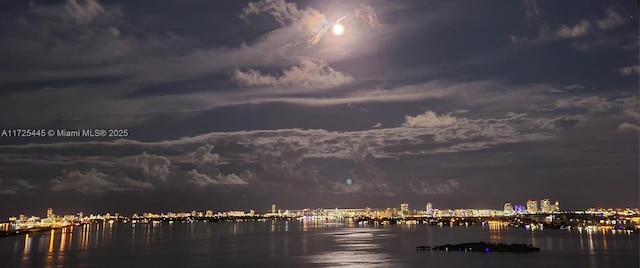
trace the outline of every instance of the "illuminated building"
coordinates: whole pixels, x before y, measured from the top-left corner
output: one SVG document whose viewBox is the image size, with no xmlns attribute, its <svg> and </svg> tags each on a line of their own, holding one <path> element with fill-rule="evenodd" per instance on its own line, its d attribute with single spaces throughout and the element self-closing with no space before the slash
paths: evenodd
<svg viewBox="0 0 640 268">
<path fill-rule="evenodd" d="M 249 215 L 253 217 L 254 215 L 255 217 L 255 210 L 251 209 L 249 213 Z"/>
<path fill-rule="evenodd" d="M 542 213 L 548 213 L 552 212 L 552 209 L 551 204 L 549 199 L 548 198 L 540 201 L 540 209 Z"/>
<path fill-rule="evenodd" d="M 516 205 L 514 208 L 514 213 L 517 215 L 525 214 L 526 212 L 526 207 L 522 205 Z"/>
<path fill-rule="evenodd" d="M 514 215 L 514 209 L 511 203 L 510 202 L 506 202 L 504 205 L 503 210 L 504 215 L 506 216 L 510 216 Z"/>
<path fill-rule="evenodd" d="M 534 214 L 538 213 L 538 204 L 536 200 L 531 200 L 531 199 L 527 201 L 526 206 L 526 210 L 527 214 Z"/>
<path fill-rule="evenodd" d="M 52 208 L 48 208 L 47 211 L 47 219 L 53 219 L 55 216 L 53 212 L 53 209 Z"/>
<path fill-rule="evenodd" d="M 560 212 L 559 202 L 560 201 L 556 200 L 554 206 L 553 212 L 558 213 Z"/>
<path fill-rule="evenodd" d="M 206 210 L 205 215 L 207 217 L 213 217 L 213 211 L 211 210 Z"/>
<path fill-rule="evenodd" d="M 425 211 L 428 217 L 432 217 L 434 215 L 433 210 L 433 208 L 432 203 L 427 203 L 426 206 L 426 211 Z"/>
<path fill-rule="evenodd" d="M 230 217 L 241 217 L 246 215 L 244 211 L 228 211 L 230 212 L 225 212 L 226 215 Z"/>
<path fill-rule="evenodd" d="M 408 216 L 409 214 L 409 204 L 407 203 L 403 203 L 400 205 L 400 209 L 402 216 Z"/>
<path fill-rule="evenodd" d="M 273 204 L 271 209 L 271 213 L 275 214 L 276 212 L 276 206 L 277 205 Z"/>
</svg>

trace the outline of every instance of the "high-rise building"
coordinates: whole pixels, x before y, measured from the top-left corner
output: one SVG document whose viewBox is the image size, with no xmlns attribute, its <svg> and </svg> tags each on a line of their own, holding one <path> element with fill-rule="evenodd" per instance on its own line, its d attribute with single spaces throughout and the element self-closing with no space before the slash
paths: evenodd
<svg viewBox="0 0 640 268">
<path fill-rule="evenodd" d="M 551 204 L 549 199 L 548 198 L 540 201 L 540 209 L 542 213 L 551 213 L 552 211 L 552 209 Z"/>
<path fill-rule="evenodd" d="M 52 208 L 48 208 L 47 210 L 47 214 L 46 214 L 48 219 L 53 219 L 55 216 L 53 212 L 53 209 Z"/>
<path fill-rule="evenodd" d="M 505 216 L 513 216 L 514 214 L 514 209 L 511 203 L 510 202 L 506 202 L 504 205 L 503 212 Z"/>
<path fill-rule="evenodd" d="M 554 205 L 553 212 L 558 213 L 560 212 L 559 202 L 560 201 L 556 200 Z"/>
<path fill-rule="evenodd" d="M 409 204 L 407 203 L 402 203 L 400 206 L 400 211 L 402 216 L 408 216 L 409 214 Z"/>
<path fill-rule="evenodd" d="M 276 212 L 276 206 L 277 205 L 273 204 L 271 209 L 271 213 L 275 214 Z"/>
<path fill-rule="evenodd" d="M 434 213 L 433 212 L 433 208 L 432 203 L 427 203 L 426 206 L 426 211 L 425 211 L 428 217 L 433 217 Z"/>
<path fill-rule="evenodd" d="M 409 209 L 409 204 L 407 203 L 402 203 L 400 207 L 401 209 L 401 211 L 408 211 Z"/>
<path fill-rule="evenodd" d="M 533 200 L 531 199 L 527 201 L 526 206 L 526 210 L 527 214 L 534 214 L 538 213 L 538 204 L 536 200 Z"/>
</svg>

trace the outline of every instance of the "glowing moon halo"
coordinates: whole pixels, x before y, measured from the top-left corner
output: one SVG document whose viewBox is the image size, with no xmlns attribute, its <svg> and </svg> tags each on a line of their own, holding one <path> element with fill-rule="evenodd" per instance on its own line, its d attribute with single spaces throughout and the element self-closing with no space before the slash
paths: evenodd
<svg viewBox="0 0 640 268">
<path fill-rule="evenodd" d="M 333 34 L 338 36 L 343 34 L 345 29 L 344 30 L 344 26 L 338 23 L 334 25 L 333 24 L 332 30 Z"/>
</svg>

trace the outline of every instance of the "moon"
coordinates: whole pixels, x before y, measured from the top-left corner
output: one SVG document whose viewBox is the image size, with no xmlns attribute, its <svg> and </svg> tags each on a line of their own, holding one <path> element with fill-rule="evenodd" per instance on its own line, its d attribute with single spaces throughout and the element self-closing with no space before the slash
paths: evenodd
<svg viewBox="0 0 640 268">
<path fill-rule="evenodd" d="M 339 36 L 343 34 L 345 29 L 344 30 L 344 26 L 338 23 L 332 27 L 332 31 L 334 35 Z"/>
</svg>

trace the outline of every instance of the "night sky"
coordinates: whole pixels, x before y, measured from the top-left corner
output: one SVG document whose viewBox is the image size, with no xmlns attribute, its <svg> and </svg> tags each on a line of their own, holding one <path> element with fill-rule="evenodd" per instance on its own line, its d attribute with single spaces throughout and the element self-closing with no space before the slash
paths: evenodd
<svg viewBox="0 0 640 268">
<path fill-rule="evenodd" d="M 154 1 L 86 0 L 34 1 L 3 1 L 0 5 L 0 130 L 128 130 L 125 137 L 0 137 L 0 217 L 19 214 L 43 215 L 46 207 L 53 207 L 56 213 L 129 213 L 204 210 L 270 210 L 272 203 L 283 209 L 330 207 L 396 207 L 407 201 L 412 209 L 423 209 L 426 201 L 438 208 L 501 208 L 505 201 L 523 205 L 527 199 L 559 199 L 562 209 L 582 209 L 590 207 L 638 207 L 639 197 L 639 30 L 637 1 L 423 1 L 358 0 L 352 1 L 302 1 L 268 0 L 253 1 L 176 0 Z"/>
</svg>

